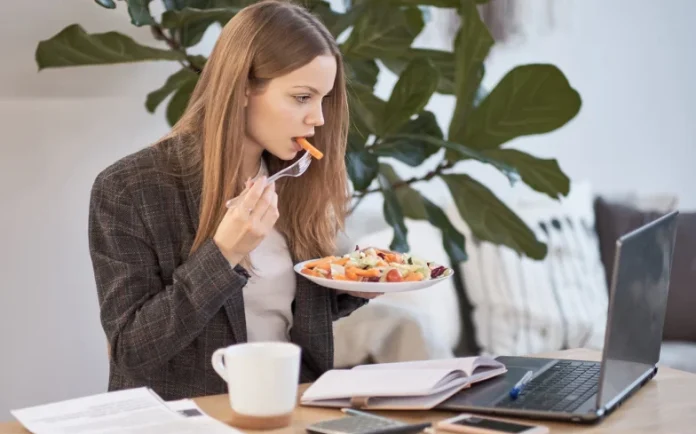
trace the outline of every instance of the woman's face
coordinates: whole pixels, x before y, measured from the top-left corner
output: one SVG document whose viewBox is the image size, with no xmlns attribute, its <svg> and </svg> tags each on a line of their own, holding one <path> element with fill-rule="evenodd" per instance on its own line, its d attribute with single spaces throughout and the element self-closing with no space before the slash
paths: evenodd
<svg viewBox="0 0 696 434">
<path fill-rule="evenodd" d="M 315 58 L 307 64 L 285 75 L 270 80 L 262 90 L 248 92 L 246 106 L 247 114 L 246 137 L 249 145 L 256 146 L 266 150 L 282 160 L 292 160 L 301 149 L 293 139 L 297 137 L 308 137 L 314 135 L 315 128 L 324 124 L 322 101 L 333 87 L 337 71 L 336 59 L 329 55 L 322 55 Z"/>
</svg>

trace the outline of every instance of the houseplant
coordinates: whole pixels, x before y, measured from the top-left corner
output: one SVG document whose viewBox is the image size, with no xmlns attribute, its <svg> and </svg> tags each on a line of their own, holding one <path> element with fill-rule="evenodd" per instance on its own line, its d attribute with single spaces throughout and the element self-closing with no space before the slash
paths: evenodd
<svg viewBox="0 0 696 434">
<path fill-rule="evenodd" d="M 520 218 L 483 185 L 470 176 L 456 172 L 456 163 L 471 159 L 492 165 L 513 181 L 519 179 L 539 192 L 557 198 L 569 192 L 569 181 L 555 160 L 545 160 L 502 145 L 519 136 L 545 133 L 563 126 L 578 113 L 582 100 L 559 69 L 550 64 L 531 64 L 515 67 L 489 92 L 482 92 L 480 86 L 484 71 L 483 64 L 494 41 L 477 12 L 477 4 L 487 0 L 354 0 L 344 13 L 335 12 L 324 0 L 297 0 L 322 19 L 335 37 L 351 31 L 341 45 L 349 81 L 349 99 L 352 123 L 346 160 L 356 206 L 368 194 L 383 194 L 385 219 L 394 230 L 391 248 L 400 251 L 409 250 L 405 218 L 427 220 L 443 232 L 443 246 L 453 263 L 466 260 L 465 238 L 453 226 L 442 209 L 410 185 L 439 177 L 446 183 L 461 215 L 477 238 L 508 246 L 526 256 L 538 259 L 545 257 L 547 250 Z M 223 25 L 252 0 L 162 0 L 164 11 L 159 17 L 152 14 L 150 7 L 153 0 L 121 0 L 122 7 L 127 7 L 133 26 L 150 26 L 155 41 L 147 47 L 118 32 L 88 33 L 78 24 L 70 25 L 37 46 L 36 59 L 39 69 L 146 61 L 170 61 L 180 63 L 181 69 L 169 77 L 162 87 L 147 94 L 145 108 L 151 113 L 168 98 L 166 114 L 169 123 L 174 124 L 184 110 L 206 60 L 205 56 L 191 55 L 188 50 L 198 43 L 209 26 L 216 24 Z M 461 25 L 455 37 L 453 52 L 413 48 L 412 42 L 424 27 L 423 6 L 455 8 L 461 17 Z M 423 109 L 435 92 L 456 97 L 454 113 L 448 131 L 442 131 L 432 113 Z M 388 162 L 390 157 L 417 168 L 430 158 L 438 159 L 434 170 L 421 177 L 400 179 Z M 383 100 L 373 93 L 379 71 L 378 61 L 400 77 L 387 101 Z M 115 0 L 94 0 L 101 6 L 112 9 L 117 7 Z"/>
</svg>

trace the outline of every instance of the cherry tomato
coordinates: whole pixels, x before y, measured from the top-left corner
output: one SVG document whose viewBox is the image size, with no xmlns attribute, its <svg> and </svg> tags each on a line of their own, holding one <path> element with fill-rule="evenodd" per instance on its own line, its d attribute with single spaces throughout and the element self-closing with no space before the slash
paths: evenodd
<svg viewBox="0 0 696 434">
<path fill-rule="evenodd" d="M 386 280 L 389 282 L 399 282 L 403 281 L 403 279 L 398 270 L 394 269 L 392 269 L 387 273 Z"/>
</svg>

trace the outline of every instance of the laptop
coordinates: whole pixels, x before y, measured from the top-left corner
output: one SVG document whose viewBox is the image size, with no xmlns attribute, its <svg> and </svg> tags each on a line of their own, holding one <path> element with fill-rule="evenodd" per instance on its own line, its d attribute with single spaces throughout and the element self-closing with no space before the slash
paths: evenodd
<svg viewBox="0 0 696 434">
<path fill-rule="evenodd" d="M 528 357 L 504 356 L 496 357 L 509 369 L 506 374 L 460 392 L 436 407 L 440 409 L 547 420 L 561 420 L 580 423 L 596 423 L 614 410 L 656 375 L 662 338 L 677 225 L 678 211 L 673 211 L 619 238 L 616 242 L 617 247 L 614 264 L 604 345 L 601 362 Z M 515 400 L 510 397 L 511 388 L 531 369 L 533 376 Z"/>
</svg>

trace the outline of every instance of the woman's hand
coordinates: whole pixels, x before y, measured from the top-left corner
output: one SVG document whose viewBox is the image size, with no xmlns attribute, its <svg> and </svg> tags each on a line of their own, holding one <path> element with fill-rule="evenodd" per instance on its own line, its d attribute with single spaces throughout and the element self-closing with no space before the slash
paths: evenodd
<svg viewBox="0 0 696 434">
<path fill-rule="evenodd" d="M 277 205 L 278 198 L 275 189 L 275 183 L 266 184 L 266 177 L 262 177 L 251 185 L 247 182 L 247 187 L 231 204 L 213 236 L 213 240 L 223 255 L 231 264 L 236 265 L 260 243 L 272 229 L 279 216 Z"/>
<path fill-rule="evenodd" d="M 337 295 L 338 294 L 346 294 L 358 297 L 369 299 L 373 299 L 384 294 L 385 293 L 367 292 L 350 291 L 340 290 L 336 290 Z"/>
</svg>

